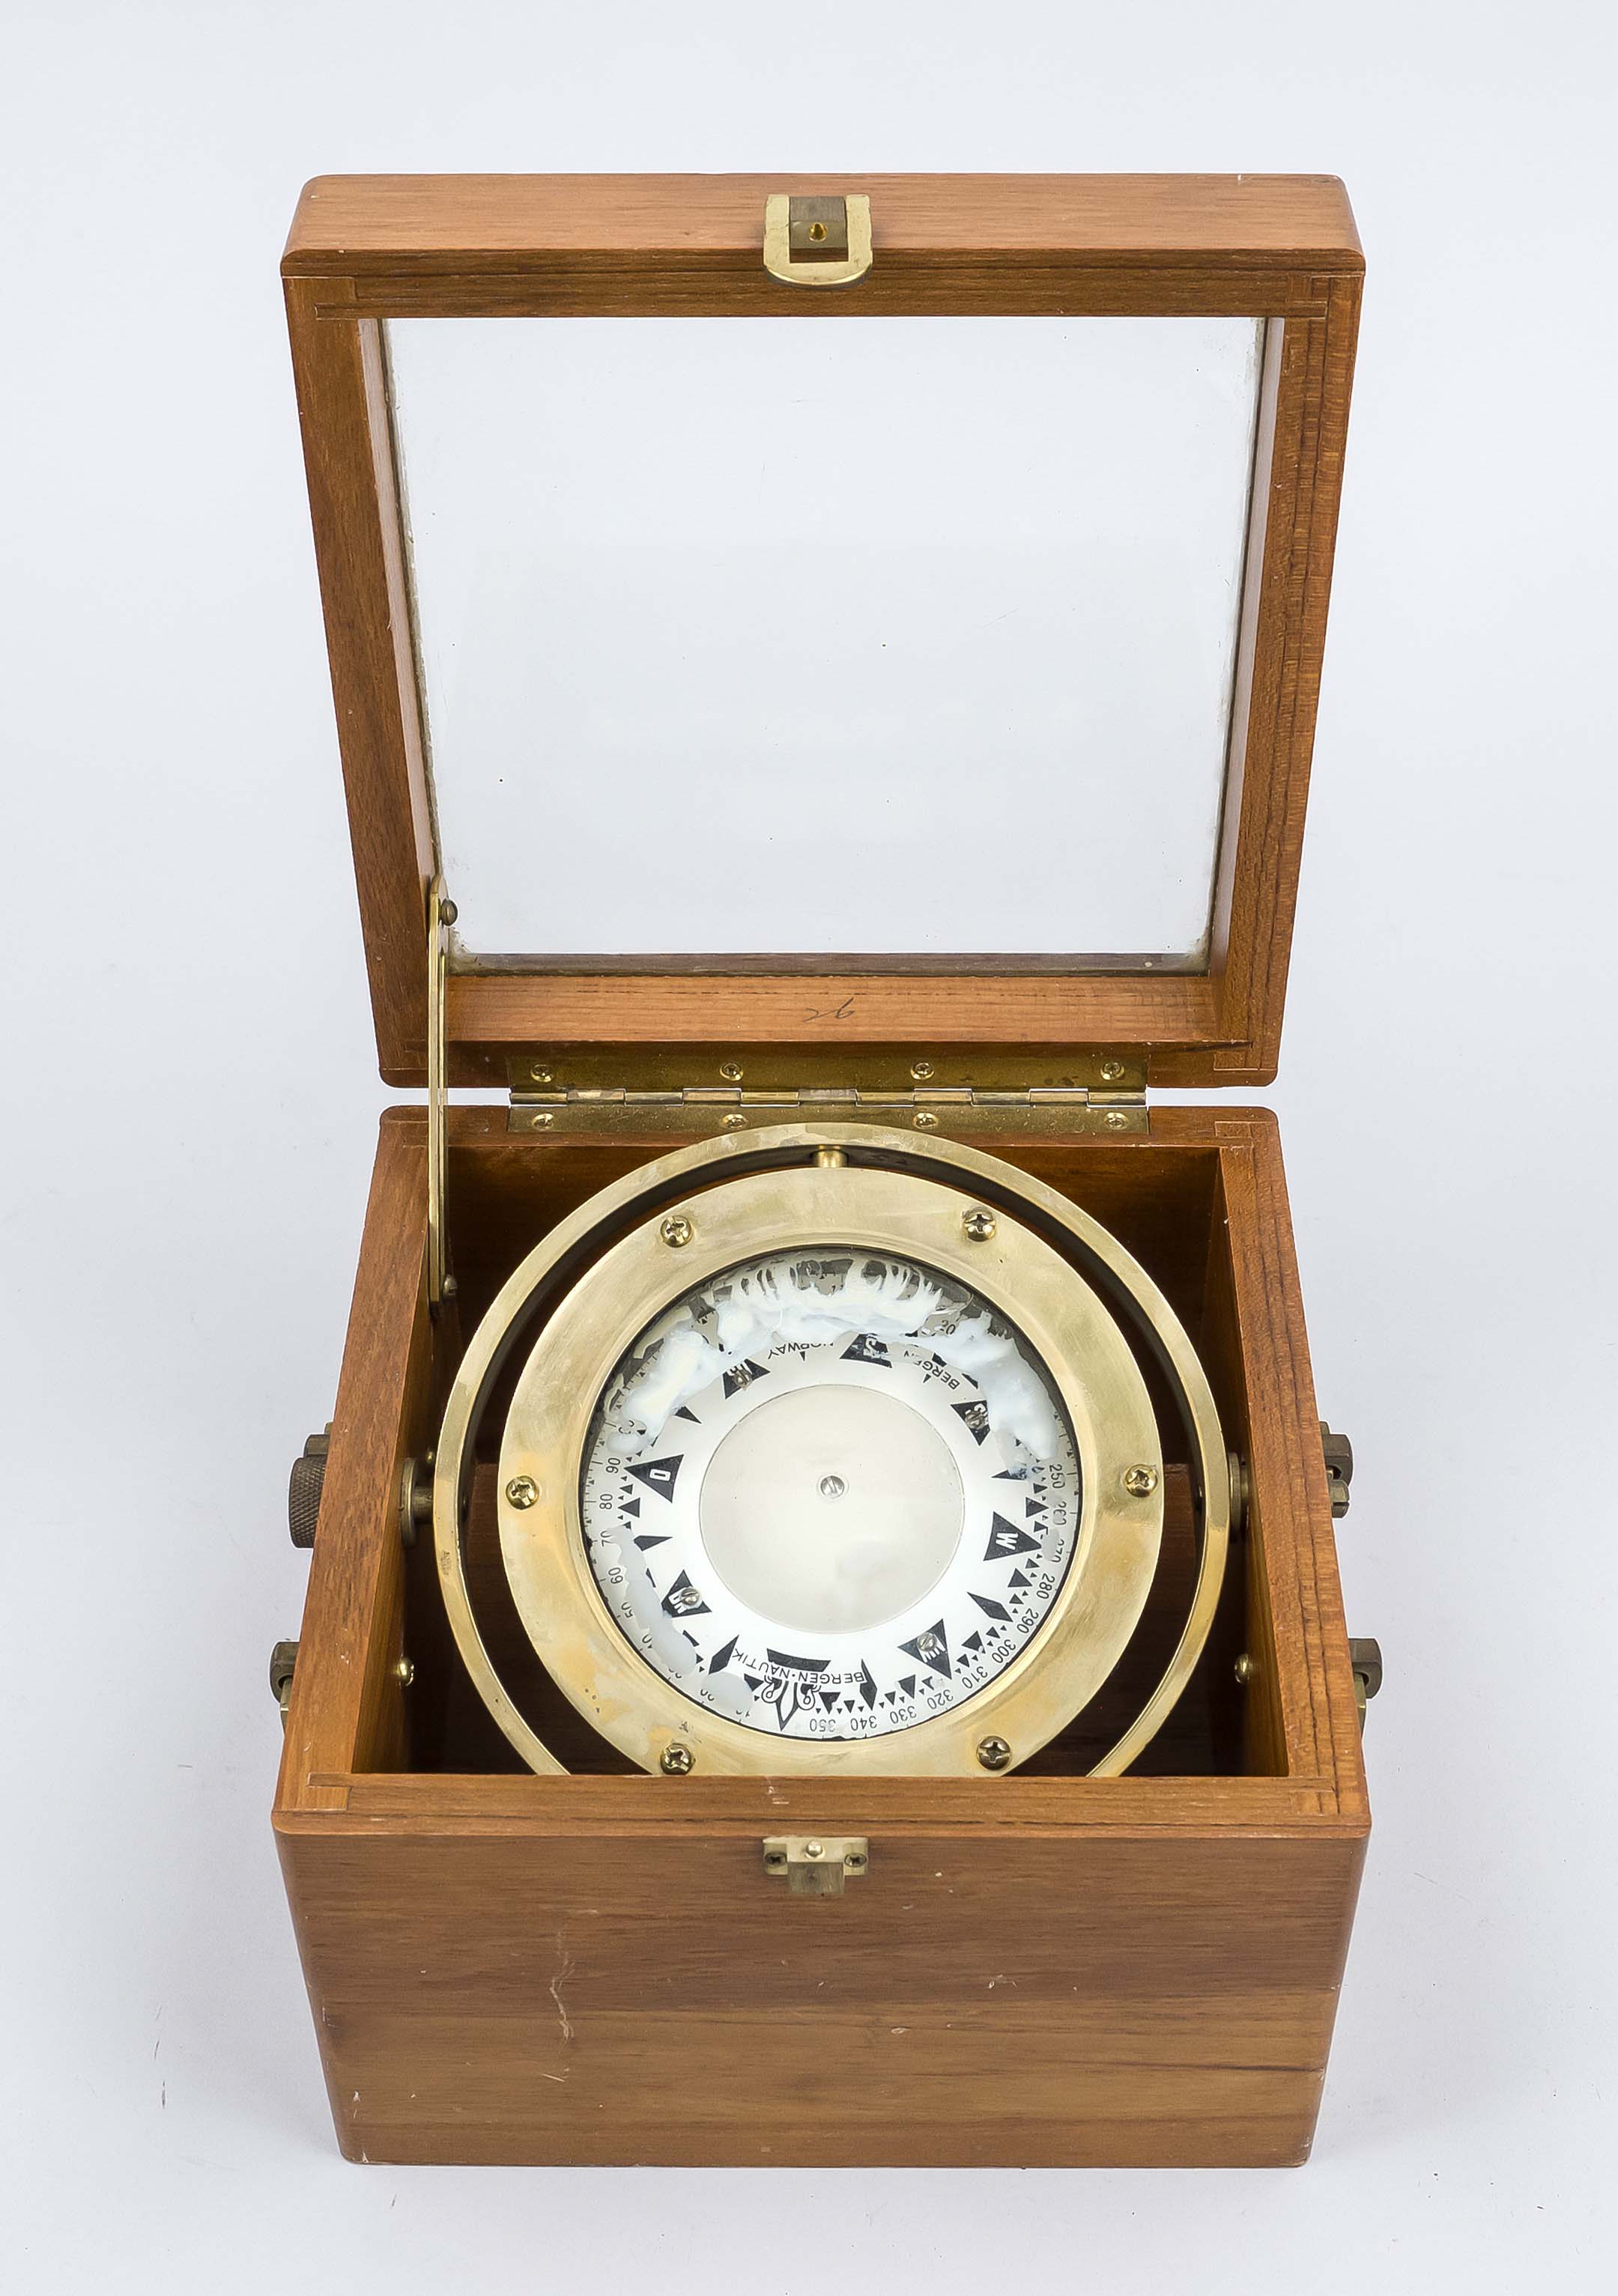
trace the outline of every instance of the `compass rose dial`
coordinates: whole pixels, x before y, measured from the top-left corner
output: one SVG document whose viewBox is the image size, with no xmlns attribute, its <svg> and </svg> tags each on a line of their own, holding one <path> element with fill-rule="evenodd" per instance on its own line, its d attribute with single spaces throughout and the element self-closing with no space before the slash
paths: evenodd
<svg viewBox="0 0 1618 2296">
<path fill-rule="evenodd" d="M 717 1717 L 779 1738 L 853 1742 L 901 1732 L 970 1702 L 1038 1638 L 1074 1558 L 1081 1514 L 1080 1466 L 1074 1435 L 1054 1382 L 1028 1339 L 968 1285 L 906 1258 L 831 1244 L 758 1257 L 697 1285 L 649 1324 L 615 1367 L 592 1419 L 579 1486 L 587 1566 L 610 1617 L 632 1650 L 673 1688 Z"/>
</svg>

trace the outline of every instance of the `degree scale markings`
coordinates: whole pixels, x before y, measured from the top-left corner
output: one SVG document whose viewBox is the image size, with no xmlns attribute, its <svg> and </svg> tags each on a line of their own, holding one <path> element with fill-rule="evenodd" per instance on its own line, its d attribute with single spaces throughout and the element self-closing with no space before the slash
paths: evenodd
<svg viewBox="0 0 1618 2296">
<path fill-rule="evenodd" d="M 644 1661 L 694 1702 L 750 1728 L 831 1742 L 904 1729 L 971 1699 L 1031 1644 L 1072 1560 L 1080 1500 L 1078 1454 L 1054 1387 L 1031 1347 L 968 1292 L 909 1263 L 830 1247 L 755 1262 L 698 1288 L 653 1324 L 613 1373 L 595 1413 L 580 1480 L 587 1558 L 610 1616 Z M 788 1444 L 762 1481 L 746 1486 L 749 1549 L 784 1562 L 812 1596 L 804 1608 L 772 1595 L 775 1616 L 728 1583 L 709 1544 L 714 1507 L 702 1497 L 716 1453 L 751 1416 L 795 1396 L 833 1429 L 825 1456 Z M 924 1472 L 900 1482 L 859 1431 L 866 1423 L 899 1430 Z M 914 1546 L 924 1579 L 856 1618 L 866 1583 L 901 1565 Z M 817 1624 L 816 1605 L 838 1614 Z"/>
</svg>

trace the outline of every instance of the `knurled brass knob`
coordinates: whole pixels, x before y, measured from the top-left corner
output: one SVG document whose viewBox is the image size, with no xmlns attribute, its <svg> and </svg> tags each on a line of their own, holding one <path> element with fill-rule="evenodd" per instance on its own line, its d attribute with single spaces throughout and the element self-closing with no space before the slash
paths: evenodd
<svg viewBox="0 0 1618 2296">
<path fill-rule="evenodd" d="M 316 1532 L 331 1431 L 329 1423 L 324 1432 L 308 1437 L 301 1455 L 292 1464 L 288 1489 L 289 1529 L 293 1546 L 305 1549 L 313 1547 Z"/>
</svg>

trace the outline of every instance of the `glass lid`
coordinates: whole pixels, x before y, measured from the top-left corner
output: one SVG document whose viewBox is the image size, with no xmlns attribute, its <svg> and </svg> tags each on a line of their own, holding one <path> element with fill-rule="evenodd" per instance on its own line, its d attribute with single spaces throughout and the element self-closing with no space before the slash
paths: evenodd
<svg viewBox="0 0 1618 2296">
<path fill-rule="evenodd" d="M 747 968 L 854 957 L 871 968 L 1005 959 L 1014 970 L 1206 969 L 1248 533 L 1264 321 L 1220 316 L 862 317 L 806 327 L 800 317 L 390 319 L 387 338 L 439 841 L 464 953 L 480 969 L 556 964 Z"/>
</svg>

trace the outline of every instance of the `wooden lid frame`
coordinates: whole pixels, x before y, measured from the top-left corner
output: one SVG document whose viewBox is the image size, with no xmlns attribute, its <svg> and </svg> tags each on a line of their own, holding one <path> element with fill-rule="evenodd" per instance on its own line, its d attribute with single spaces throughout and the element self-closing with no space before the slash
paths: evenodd
<svg viewBox="0 0 1618 2296">
<path fill-rule="evenodd" d="M 1207 973 L 972 970 L 834 973 L 783 959 L 782 969 L 581 970 L 452 973 L 447 996 L 449 1081 L 504 1082 L 507 1058 L 525 1046 L 758 1044 L 807 1049 L 823 1073 L 839 1046 L 1146 1046 L 1150 1082 L 1184 1086 L 1267 1084 L 1277 1072 L 1364 263 L 1343 186 L 1320 176 L 365 176 L 317 178 L 303 191 L 282 266 L 381 1070 L 391 1086 L 426 1083 L 426 893 L 438 867 L 382 335 L 387 319 L 425 316 L 1040 315 L 1244 316 L 1268 320 L 1227 780 Z M 777 193 L 869 195 L 875 266 L 855 286 L 809 294 L 770 276 L 761 258 L 765 200 Z"/>
</svg>

